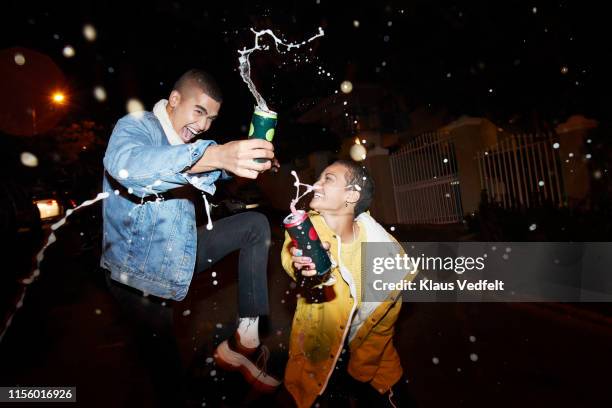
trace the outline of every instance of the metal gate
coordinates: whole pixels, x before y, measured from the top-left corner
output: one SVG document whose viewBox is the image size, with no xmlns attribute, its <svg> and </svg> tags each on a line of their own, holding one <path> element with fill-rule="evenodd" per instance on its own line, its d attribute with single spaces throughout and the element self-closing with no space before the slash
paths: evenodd
<svg viewBox="0 0 612 408">
<path fill-rule="evenodd" d="M 486 150 L 478 153 L 478 159 L 481 188 L 487 191 L 487 195 L 490 202 L 497 202 L 505 208 L 529 208 L 549 202 L 558 207 L 563 206 L 564 196 L 561 165 L 559 153 L 559 142 L 554 134 L 536 135 L 512 135 L 507 137 L 502 141 Z"/>
<path fill-rule="evenodd" d="M 402 147 L 390 156 L 391 172 L 398 223 L 411 224 L 444 224 L 461 222 L 463 215 L 454 143 L 447 133 L 434 132 L 420 135 Z"/>
</svg>

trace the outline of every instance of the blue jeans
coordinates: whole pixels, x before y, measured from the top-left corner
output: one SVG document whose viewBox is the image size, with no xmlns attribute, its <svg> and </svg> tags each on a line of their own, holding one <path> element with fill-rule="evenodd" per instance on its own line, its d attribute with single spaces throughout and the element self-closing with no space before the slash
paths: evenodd
<svg viewBox="0 0 612 408">
<path fill-rule="evenodd" d="M 269 314 L 267 275 L 268 252 L 270 244 L 270 229 L 268 220 L 264 215 L 254 212 L 244 212 L 215 221 L 213 230 L 208 230 L 203 226 L 198 228 L 197 254 L 195 272 L 199 273 L 205 270 L 230 253 L 239 250 L 238 284 L 238 311 L 239 317 L 254 317 Z"/>
</svg>

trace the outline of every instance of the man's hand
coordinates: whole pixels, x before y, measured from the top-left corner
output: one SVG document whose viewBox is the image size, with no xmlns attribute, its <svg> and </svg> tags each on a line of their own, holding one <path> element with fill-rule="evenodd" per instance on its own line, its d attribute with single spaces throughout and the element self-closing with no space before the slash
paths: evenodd
<svg viewBox="0 0 612 408">
<path fill-rule="evenodd" d="M 270 169 L 272 173 L 278 173 L 278 172 L 280 168 L 280 164 L 276 158 L 275 158 L 273 159 L 272 160 L 272 165 L 271 169 Z"/>
<path fill-rule="evenodd" d="M 238 176 L 247 178 L 254 179 L 262 172 L 271 168 L 274 157 L 274 148 L 271 142 L 260 139 L 250 139 L 246 140 L 232 141 L 222 145 L 213 145 L 208 147 L 203 155 L 188 171 L 188 173 L 197 173 L 221 169 L 228 171 Z M 263 163 L 259 163 L 253 160 L 257 158 L 271 159 Z"/>
<path fill-rule="evenodd" d="M 302 256 L 302 251 L 294 247 L 290 247 L 290 252 L 292 256 L 292 260 L 294 268 L 298 271 L 301 271 L 301 274 L 306 277 L 311 277 L 317 274 L 316 267 L 311 258 Z M 325 250 L 329 250 L 330 246 L 330 242 L 322 242 L 322 245 Z"/>
</svg>

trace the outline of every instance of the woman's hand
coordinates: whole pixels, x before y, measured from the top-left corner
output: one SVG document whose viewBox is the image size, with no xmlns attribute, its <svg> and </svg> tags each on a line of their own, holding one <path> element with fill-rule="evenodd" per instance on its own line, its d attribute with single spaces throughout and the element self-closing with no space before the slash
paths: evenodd
<svg viewBox="0 0 612 408">
<path fill-rule="evenodd" d="M 310 257 L 303 256 L 302 250 L 294 247 L 290 247 L 290 252 L 292 256 L 292 262 L 295 270 L 300 271 L 303 276 L 307 277 L 311 277 L 317 275 L 316 266 L 312 261 Z M 322 242 L 322 246 L 327 252 L 330 247 L 330 242 Z"/>
</svg>

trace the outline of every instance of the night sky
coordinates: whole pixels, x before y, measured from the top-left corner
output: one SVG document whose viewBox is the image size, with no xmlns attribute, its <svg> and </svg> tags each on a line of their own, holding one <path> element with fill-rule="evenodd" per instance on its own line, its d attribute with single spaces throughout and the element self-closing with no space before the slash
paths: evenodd
<svg viewBox="0 0 612 408">
<path fill-rule="evenodd" d="M 597 6 L 576 1 L 532 2 L 370 1 L 343 3 L 327 0 L 274 2 L 174 2 L 158 1 L 136 2 L 45 2 L 11 1 L 4 6 L 2 48 L 23 47 L 47 54 L 64 73 L 70 101 L 68 116 L 73 120 L 88 119 L 111 124 L 124 114 L 127 99 L 138 98 L 148 110 L 159 98 L 166 97 L 178 75 L 194 66 L 211 71 L 220 82 L 226 98 L 219 119 L 211 130 L 211 137 L 221 139 L 241 136 L 252 111 L 253 100 L 237 72 L 237 50 L 254 44 L 250 28 L 270 28 L 290 41 L 301 41 L 314 35 L 320 25 L 327 34 L 306 49 L 279 56 L 276 52 L 257 53 L 251 58 L 253 78 L 270 106 L 281 113 L 290 111 L 302 101 L 312 104 L 337 91 L 342 80 L 379 85 L 404 97 L 408 111 L 420 108 L 444 111 L 455 117 L 463 114 L 488 117 L 501 127 L 512 121 L 527 131 L 540 126 L 551 127 L 577 112 L 604 121 L 604 96 L 608 74 L 606 70 L 606 14 Z M 88 41 L 83 34 L 84 25 L 91 24 L 97 33 L 95 41 Z M 105 102 L 95 100 L 93 90 L 103 86 L 107 96 Z M 69 44 L 76 54 L 68 59 L 61 52 Z"/>
</svg>

